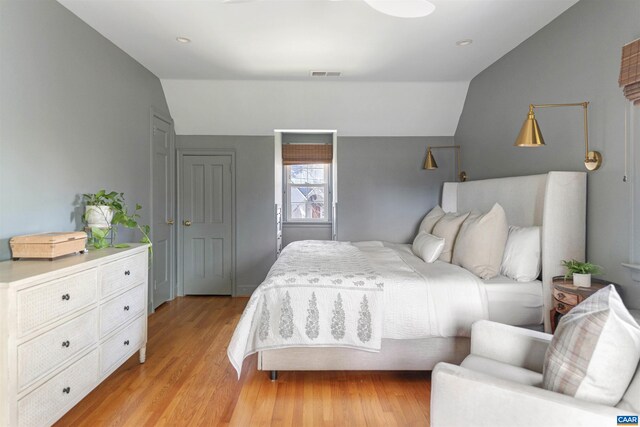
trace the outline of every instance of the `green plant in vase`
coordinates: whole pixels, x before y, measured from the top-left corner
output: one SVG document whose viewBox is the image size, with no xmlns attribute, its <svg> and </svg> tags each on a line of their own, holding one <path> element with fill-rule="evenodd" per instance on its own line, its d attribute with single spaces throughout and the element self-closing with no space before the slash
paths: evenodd
<svg viewBox="0 0 640 427">
<path fill-rule="evenodd" d="M 567 270 L 565 276 L 564 275 L 565 280 L 571 277 L 574 285 L 581 287 L 591 287 L 591 274 L 596 275 L 602 273 L 602 268 L 595 264 L 588 262 L 581 262 L 573 259 L 571 260 L 563 260 L 562 264 Z"/>
<path fill-rule="evenodd" d="M 126 244 L 115 244 L 119 226 L 131 229 L 138 229 L 142 235 L 141 243 L 149 244 L 150 253 L 152 253 L 150 237 L 149 238 L 150 226 L 138 222 L 141 217 L 139 212 L 143 208 L 138 203 L 131 213 L 125 202 L 124 193 L 113 192 L 107 192 L 103 189 L 96 193 L 82 194 L 87 206 L 83 220 L 87 223 L 91 230 L 91 238 L 90 243 L 95 249 L 99 249 L 111 246 L 118 248 L 124 248 L 130 246 Z M 109 233 L 111 233 L 111 242 L 108 241 Z M 94 215 L 94 210 L 100 211 Z M 99 209 L 92 209 L 92 207 L 99 207 Z"/>
</svg>

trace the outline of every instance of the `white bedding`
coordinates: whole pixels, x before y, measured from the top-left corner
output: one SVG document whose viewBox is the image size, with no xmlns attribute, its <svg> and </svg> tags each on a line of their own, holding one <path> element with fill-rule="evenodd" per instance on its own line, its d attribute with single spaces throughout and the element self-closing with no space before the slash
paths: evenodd
<svg viewBox="0 0 640 427">
<path fill-rule="evenodd" d="M 504 276 L 499 276 L 484 281 L 484 286 L 486 290 L 487 296 L 489 315 L 490 320 L 515 326 L 531 326 L 543 324 L 543 308 L 544 306 L 542 282 L 537 280 L 530 282 L 518 282 Z"/>
<path fill-rule="evenodd" d="M 379 351 L 381 338 L 403 339 L 437 337 L 469 336 L 471 324 L 476 320 L 489 318 L 486 297 L 482 281 L 469 272 L 457 266 L 437 261 L 429 265 L 413 255 L 409 245 L 384 244 L 380 242 L 362 242 L 354 244 L 335 242 L 294 242 L 285 249 L 264 282 L 254 292 L 236 328 L 227 352 L 230 360 L 239 375 L 245 357 L 260 350 L 307 346 L 330 346 L 354 348 L 371 351 Z M 371 319 L 371 339 L 365 343 L 358 339 L 359 320 L 362 316 L 361 293 L 357 294 L 351 285 L 348 292 L 341 290 L 345 316 L 345 334 L 338 340 L 332 333 L 336 294 L 333 275 L 346 275 L 372 278 L 361 286 L 368 289 L 369 307 Z M 287 291 L 290 298 L 289 307 L 293 307 L 293 333 L 284 340 L 279 333 L 284 312 L 282 298 Z M 347 245 L 358 253 L 349 254 L 359 262 L 342 261 L 326 262 L 319 270 L 317 263 L 323 263 L 322 259 L 332 259 L 329 251 L 338 247 L 347 255 L 349 250 L 341 245 Z M 307 332 L 309 325 L 310 294 L 316 293 L 317 321 L 317 335 L 310 339 Z M 294 271 L 304 261 L 300 256 L 306 256 L 311 269 L 307 272 Z M 341 271 L 356 263 L 362 272 Z M 310 244 L 314 249 L 302 253 L 293 251 Z M 296 266 L 290 273 L 287 269 L 287 263 Z M 269 311 L 266 323 L 261 313 Z M 369 262 L 363 266 L 360 256 Z M 297 258 L 293 264 L 290 257 Z"/>
<path fill-rule="evenodd" d="M 359 247 L 372 262 L 385 278 L 383 338 L 400 339 L 417 339 L 435 337 L 469 336 L 471 324 L 477 320 L 488 318 L 486 296 L 481 279 L 459 266 L 440 261 L 426 263 L 412 252 L 411 245 L 382 242 L 355 242 L 355 246 Z M 403 269 L 408 269 L 411 273 L 411 277 L 400 281 L 399 267 L 380 252 L 381 247 L 392 249 L 401 259 L 404 265 Z"/>
</svg>

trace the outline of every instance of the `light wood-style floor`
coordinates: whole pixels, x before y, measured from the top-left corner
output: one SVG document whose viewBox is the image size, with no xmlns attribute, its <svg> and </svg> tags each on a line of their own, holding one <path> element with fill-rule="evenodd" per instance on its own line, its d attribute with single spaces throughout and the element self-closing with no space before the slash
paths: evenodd
<svg viewBox="0 0 640 427">
<path fill-rule="evenodd" d="M 257 356 L 253 355 L 246 360 L 240 381 L 226 356 L 226 348 L 247 299 L 224 297 L 184 297 L 163 305 L 149 319 L 149 338 L 146 364 L 140 365 L 136 354 L 60 420 L 57 426 L 149 426 L 160 425 L 183 426 L 264 426 L 429 426 L 430 372 L 281 372 L 277 382 L 271 382 L 266 372 L 256 371 Z"/>
</svg>

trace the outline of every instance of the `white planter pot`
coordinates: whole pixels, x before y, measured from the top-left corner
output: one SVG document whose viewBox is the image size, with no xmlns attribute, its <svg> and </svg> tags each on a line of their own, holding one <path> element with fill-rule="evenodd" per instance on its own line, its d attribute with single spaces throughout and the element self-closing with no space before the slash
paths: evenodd
<svg viewBox="0 0 640 427">
<path fill-rule="evenodd" d="M 88 227 L 109 228 L 114 214 L 113 210 L 108 206 L 86 206 L 85 214 L 85 218 L 87 222 Z"/>
<path fill-rule="evenodd" d="M 580 274 L 574 273 L 573 276 L 573 283 L 575 286 L 582 287 L 590 287 L 591 285 L 591 274 Z"/>
</svg>

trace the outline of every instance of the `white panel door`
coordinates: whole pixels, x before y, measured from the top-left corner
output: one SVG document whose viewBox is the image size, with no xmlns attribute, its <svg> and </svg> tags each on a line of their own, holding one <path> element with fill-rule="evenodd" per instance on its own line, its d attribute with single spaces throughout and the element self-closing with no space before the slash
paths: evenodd
<svg viewBox="0 0 640 427">
<path fill-rule="evenodd" d="M 181 206 L 183 258 L 183 274 L 184 292 L 188 295 L 230 295 L 232 291 L 232 193 L 232 157 L 228 155 L 185 155 L 182 161 Z"/>
</svg>

